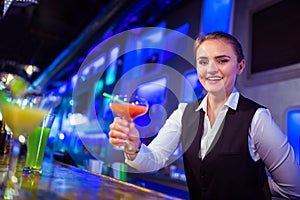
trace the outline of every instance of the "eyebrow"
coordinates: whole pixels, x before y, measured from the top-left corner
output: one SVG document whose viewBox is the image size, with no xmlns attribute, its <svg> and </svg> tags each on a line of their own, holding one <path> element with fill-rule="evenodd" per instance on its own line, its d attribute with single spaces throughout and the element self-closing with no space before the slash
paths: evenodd
<svg viewBox="0 0 300 200">
<path fill-rule="evenodd" d="M 216 59 L 225 57 L 230 58 L 232 58 L 230 56 L 226 55 L 221 55 L 219 56 L 214 57 L 216 58 Z"/>
<path fill-rule="evenodd" d="M 202 59 L 208 59 L 208 57 L 200 56 L 202 57 L 198 57 L 197 60 Z"/>
<path fill-rule="evenodd" d="M 227 55 L 219 55 L 221 56 L 216 56 L 215 59 L 224 58 L 225 57 L 230 59 L 231 57 Z M 209 57 L 201 56 L 197 58 L 197 60 L 202 59 L 209 59 L 207 58 Z"/>
</svg>

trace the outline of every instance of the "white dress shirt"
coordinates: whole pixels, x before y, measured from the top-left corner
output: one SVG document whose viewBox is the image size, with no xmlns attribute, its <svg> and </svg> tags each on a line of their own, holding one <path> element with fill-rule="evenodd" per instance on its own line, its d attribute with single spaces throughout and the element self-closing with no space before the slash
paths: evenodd
<svg viewBox="0 0 300 200">
<path fill-rule="evenodd" d="M 293 149 L 289 143 L 286 135 L 281 130 L 273 120 L 269 110 L 264 108 L 259 108 L 254 115 L 249 129 L 248 144 L 250 154 L 253 160 L 257 162 L 260 158 L 264 162 L 269 173 L 269 184 L 272 195 L 279 196 L 287 198 L 300 199 L 300 168 L 296 161 Z M 165 166 L 170 157 L 177 148 L 181 134 L 181 120 L 187 103 L 180 103 L 177 109 L 173 112 L 159 132 L 156 138 L 147 146 L 142 144 L 140 151 L 133 161 L 126 159 L 126 163 L 142 172 L 146 172 L 155 171 Z M 226 115 L 228 108 L 236 110 L 240 93 L 235 89 L 226 102 L 219 113 L 215 123 L 211 127 L 207 113 L 207 95 L 196 110 L 198 112 L 201 108 L 205 112 L 204 127 L 204 132 L 201 141 L 201 157 L 204 158 L 222 122 Z"/>
</svg>

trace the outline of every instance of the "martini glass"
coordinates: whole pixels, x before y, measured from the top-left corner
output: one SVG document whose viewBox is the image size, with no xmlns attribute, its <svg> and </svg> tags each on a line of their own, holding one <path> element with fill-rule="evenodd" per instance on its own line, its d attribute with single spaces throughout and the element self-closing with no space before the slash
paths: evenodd
<svg viewBox="0 0 300 200">
<path fill-rule="evenodd" d="M 126 120 L 131 121 L 140 116 L 144 115 L 148 110 L 149 105 L 147 100 L 141 97 L 136 96 L 120 95 L 116 95 L 112 97 L 112 99 L 110 103 L 110 107 L 113 113 L 117 114 L 117 115 Z M 116 148 L 120 150 L 125 150 L 126 147 L 129 150 L 133 150 L 128 140 L 124 140 L 122 145 Z"/>
<path fill-rule="evenodd" d="M 19 195 L 18 190 L 18 183 L 19 181 L 16 175 L 17 170 L 18 172 L 18 167 L 17 167 L 20 156 L 21 151 L 21 147 L 26 141 L 26 137 L 37 127 L 43 119 L 47 113 L 51 112 L 51 110 L 56 104 L 58 99 L 55 99 L 51 97 L 46 97 L 38 95 L 29 95 L 23 98 L 11 98 L 1 92 L 1 99 L 0 106 L 3 118 L 5 121 L 8 127 L 12 132 L 12 145 L 7 176 L 3 182 L 4 186 L 4 199 L 13 199 L 13 197 Z M 19 169 L 21 171 L 23 169 Z"/>
</svg>

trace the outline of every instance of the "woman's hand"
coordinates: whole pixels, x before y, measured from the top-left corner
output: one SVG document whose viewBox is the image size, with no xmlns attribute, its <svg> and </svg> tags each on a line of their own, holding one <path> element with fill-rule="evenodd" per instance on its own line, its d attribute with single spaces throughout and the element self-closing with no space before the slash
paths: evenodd
<svg viewBox="0 0 300 200">
<path fill-rule="evenodd" d="M 115 117 L 113 123 L 108 127 L 110 127 L 109 136 L 109 142 L 114 146 L 124 146 L 125 144 L 124 152 L 131 155 L 133 154 L 137 154 L 139 150 L 141 143 L 140 139 L 140 135 L 134 124 L 132 120 L 123 119 L 118 117 Z"/>
</svg>

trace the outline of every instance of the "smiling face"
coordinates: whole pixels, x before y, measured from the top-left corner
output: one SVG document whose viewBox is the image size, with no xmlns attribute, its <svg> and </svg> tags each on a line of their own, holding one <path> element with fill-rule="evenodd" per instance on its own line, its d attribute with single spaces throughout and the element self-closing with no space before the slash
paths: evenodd
<svg viewBox="0 0 300 200">
<path fill-rule="evenodd" d="M 216 96 L 225 94 L 227 98 L 234 89 L 237 74 L 238 75 L 241 74 L 245 66 L 245 62 L 243 58 L 239 63 L 236 53 L 231 43 L 224 39 L 209 39 L 204 41 L 200 44 L 196 50 L 196 54 L 197 70 L 198 76 L 201 83 L 208 93 Z"/>
</svg>

